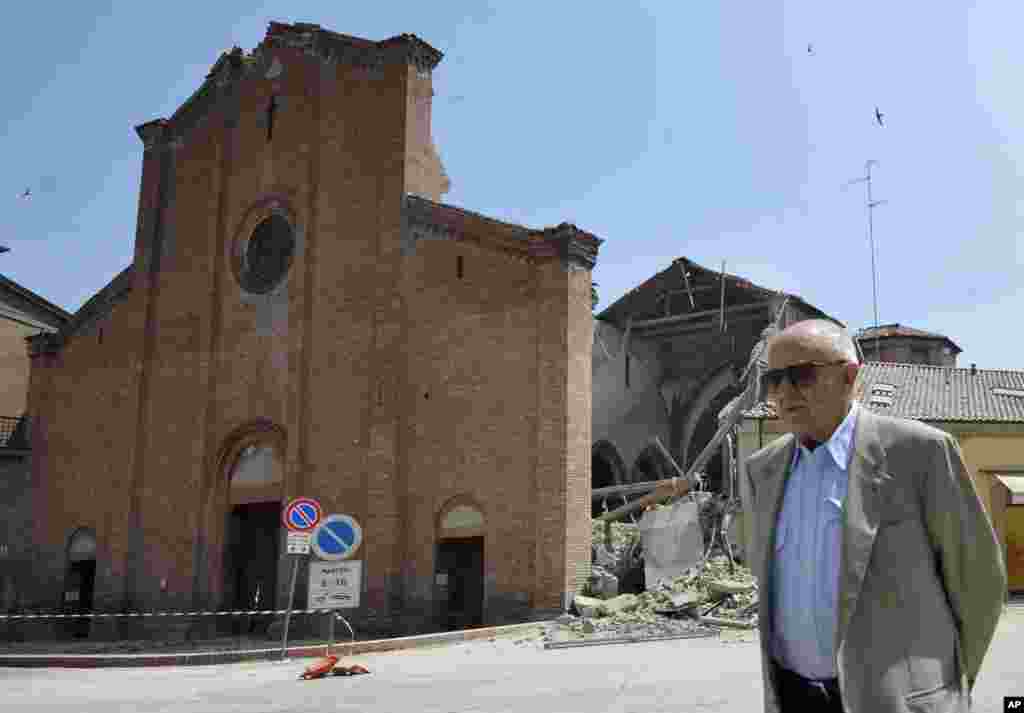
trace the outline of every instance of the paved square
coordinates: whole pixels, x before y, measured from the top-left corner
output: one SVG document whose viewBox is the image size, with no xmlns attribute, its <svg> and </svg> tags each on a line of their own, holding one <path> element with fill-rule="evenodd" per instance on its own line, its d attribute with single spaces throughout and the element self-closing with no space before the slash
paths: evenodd
<svg viewBox="0 0 1024 713">
<path fill-rule="evenodd" d="M 660 713 L 760 711 L 762 704 L 757 642 L 728 643 L 710 638 L 544 651 L 538 640 L 522 642 L 512 639 L 353 657 L 371 670 L 370 675 L 297 681 L 308 660 L 175 668 L 74 670 L 70 669 L 0 669 L 3 711 L 106 713 L 120 712 L 201 713 L 417 712 L 428 713 Z M 1008 608 L 983 669 L 973 708 L 978 713 L 1000 713 L 1004 695 L 1024 695 L 1024 656 L 1020 655 L 1024 630 L 1024 607 Z"/>
</svg>

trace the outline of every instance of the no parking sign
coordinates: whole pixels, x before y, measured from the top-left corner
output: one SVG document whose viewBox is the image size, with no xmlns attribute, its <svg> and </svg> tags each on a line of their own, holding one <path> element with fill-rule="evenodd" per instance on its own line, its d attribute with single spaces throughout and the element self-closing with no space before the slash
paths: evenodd
<svg viewBox="0 0 1024 713">
<path fill-rule="evenodd" d="M 300 497 L 290 501 L 284 510 L 283 521 L 287 529 L 292 532 L 309 532 L 315 529 L 321 520 L 322 510 L 318 501 L 310 498 Z"/>
<path fill-rule="evenodd" d="M 362 540 L 362 528 L 353 517 L 343 514 L 333 514 L 325 517 L 313 533 L 312 548 L 316 555 L 322 559 L 330 561 L 335 561 L 347 559 L 359 548 Z"/>
</svg>

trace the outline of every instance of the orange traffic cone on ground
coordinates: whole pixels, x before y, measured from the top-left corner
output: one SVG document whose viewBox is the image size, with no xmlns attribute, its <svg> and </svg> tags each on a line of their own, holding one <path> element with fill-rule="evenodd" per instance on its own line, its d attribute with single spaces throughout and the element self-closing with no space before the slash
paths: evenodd
<svg viewBox="0 0 1024 713">
<path fill-rule="evenodd" d="M 330 655 L 319 659 L 308 666 L 300 677 L 300 679 L 307 680 L 320 678 L 328 674 L 334 668 L 338 661 L 338 656 Z"/>
<path fill-rule="evenodd" d="M 359 664 L 352 664 L 347 666 L 343 665 L 335 667 L 332 673 L 335 675 L 358 675 L 371 673 L 368 669 Z"/>
</svg>

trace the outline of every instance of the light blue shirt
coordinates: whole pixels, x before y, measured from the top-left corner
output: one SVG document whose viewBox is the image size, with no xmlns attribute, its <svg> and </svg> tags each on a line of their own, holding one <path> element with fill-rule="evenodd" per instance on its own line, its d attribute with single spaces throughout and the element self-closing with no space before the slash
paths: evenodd
<svg viewBox="0 0 1024 713">
<path fill-rule="evenodd" d="M 829 439 L 812 452 L 800 443 L 795 450 L 790 475 L 778 519 L 774 557 L 773 654 L 782 666 L 812 680 L 836 677 L 835 642 L 838 611 L 838 589 L 843 523 L 843 510 L 848 489 L 848 468 L 852 451 L 854 430 L 858 406 L 854 403 L 848 414 Z"/>
</svg>

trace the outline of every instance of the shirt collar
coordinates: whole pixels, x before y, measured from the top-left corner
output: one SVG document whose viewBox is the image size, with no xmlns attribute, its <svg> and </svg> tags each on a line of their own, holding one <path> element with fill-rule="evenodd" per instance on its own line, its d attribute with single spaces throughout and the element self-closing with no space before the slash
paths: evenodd
<svg viewBox="0 0 1024 713">
<path fill-rule="evenodd" d="M 827 441 L 823 445 L 831 455 L 837 466 L 842 470 L 846 471 L 849 461 L 849 457 L 851 452 L 855 425 L 857 415 L 858 403 L 854 400 L 846 416 Z M 797 450 L 797 458 L 799 453 L 804 452 L 810 455 L 810 451 L 798 440 L 799 446 Z"/>
</svg>

